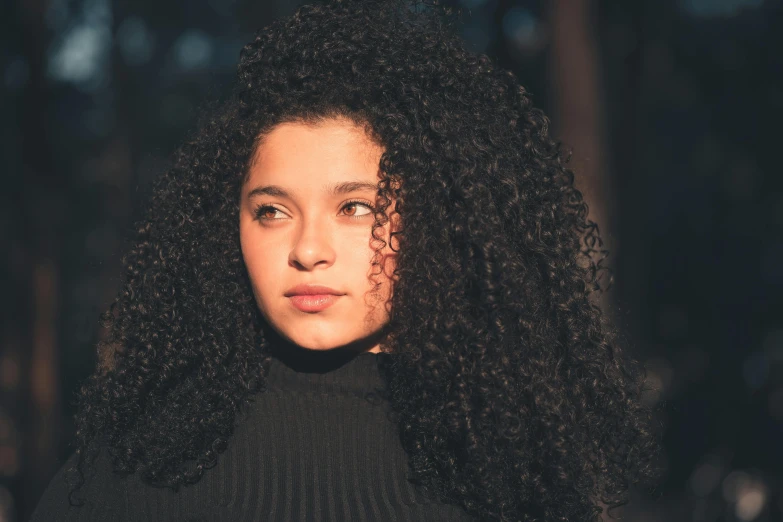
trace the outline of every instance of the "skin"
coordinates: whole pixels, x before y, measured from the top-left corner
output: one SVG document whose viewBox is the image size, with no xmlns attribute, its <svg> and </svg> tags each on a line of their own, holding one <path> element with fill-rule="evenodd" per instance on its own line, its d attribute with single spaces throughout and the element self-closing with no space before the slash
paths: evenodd
<svg viewBox="0 0 783 522">
<path fill-rule="evenodd" d="M 335 349 L 379 353 L 384 328 L 389 320 L 389 300 L 392 294 L 391 277 L 395 254 L 388 245 L 390 228 L 398 222 L 396 213 L 375 235 L 385 239 L 387 244 L 382 251 L 382 269 L 370 267 L 378 243 L 372 239 L 373 208 L 376 204 L 376 188 L 379 178 L 379 161 L 384 149 L 368 137 L 362 128 L 349 120 L 330 119 L 317 125 L 297 122 L 280 123 L 268 133 L 258 147 L 241 194 L 239 222 L 242 254 L 250 277 L 257 305 L 270 326 L 286 341 L 306 350 L 323 351 Z M 294 307 L 285 292 L 297 284 L 321 284 L 345 293 L 333 305 L 319 312 L 304 312 Z M 330 193 L 328 185 L 356 181 L 373 185 L 343 193 Z M 271 185 L 281 187 L 289 196 L 252 192 Z M 375 282 L 381 283 L 376 295 L 371 294 Z"/>
</svg>

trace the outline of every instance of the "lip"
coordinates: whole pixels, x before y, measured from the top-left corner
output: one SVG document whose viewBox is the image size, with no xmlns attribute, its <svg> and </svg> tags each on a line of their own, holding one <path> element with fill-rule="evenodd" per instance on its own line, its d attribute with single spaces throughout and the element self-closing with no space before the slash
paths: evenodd
<svg viewBox="0 0 783 522">
<path fill-rule="evenodd" d="M 341 296 L 332 294 L 311 294 L 307 295 L 296 295 L 288 296 L 293 306 L 303 312 L 319 312 L 333 305 Z"/>
<path fill-rule="evenodd" d="M 310 296 L 317 295 L 315 296 L 332 295 L 337 296 L 344 295 L 343 293 L 326 286 L 314 284 L 300 284 L 289 289 L 283 294 L 287 297 L 298 296 Z"/>
</svg>

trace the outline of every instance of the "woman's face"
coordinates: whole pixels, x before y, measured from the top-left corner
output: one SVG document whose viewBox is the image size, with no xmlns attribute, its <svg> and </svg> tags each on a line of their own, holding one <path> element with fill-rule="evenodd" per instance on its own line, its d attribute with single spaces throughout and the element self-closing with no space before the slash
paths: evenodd
<svg viewBox="0 0 783 522">
<path fill-rule="evenodd" d="M 304 123 L 282 123 L 272 129 L 259 146 L 241 196 L 239 225 L 242 252 L 257 304 L 267 321 L 284 339 L 310 350 L 327 350 L 352 344 L 362 351 L 379 352 L 378 333 L 389 320 L 387 302 L 391 296 L 390 276 L 394 267 L 394 254 L 389 247 L 389 225 L 396 222 L 396 216 L 375 234 L 386 239 L 381 267 L 371 268 L 371 261 L 378 244 L 371 236 L 379 173 L 379 162 L 383 149 L 367 137 L 362 128 L 347 120 L 331 119 L 316 126 Z M 302 297 L 290 294 L 297 285 L 323 285 L 340 295 Z M 381 283 L 377 296 L 372 296 L 373 282 Z"/>
</svg>

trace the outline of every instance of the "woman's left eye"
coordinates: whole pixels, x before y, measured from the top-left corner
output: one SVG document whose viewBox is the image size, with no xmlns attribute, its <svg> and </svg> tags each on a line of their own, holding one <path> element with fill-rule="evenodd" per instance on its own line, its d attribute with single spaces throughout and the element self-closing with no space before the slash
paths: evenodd
<svg viewBox="0 0 783 522">
<path fill-rule="evenodd" d="M 343 205 L 342 210 L 351 207 L 362 206 L 368 209 L 369 212 L 361 214 L 349 214 L 348 217 L 358 219 L 369 215 L 373 213 L 374 209 L 369 203 L 362 201 L 349 201 Z M 262 205 L 257 208 L 255 212 L 257 218 L 261 220 L 269 221 L 281 219 L 282 218 L 268 217 L 264 215 L 271 212 L 282 212 L 270 205 Z"/>
<path fill-rule="evenodd" d="M 366 216 L 372 213 L 374 209 L 370 204 L 365 202 L 359 201 L 349 201 L 341 208 L 345 209 L 347 207 L 354 207 L 357 205 L 363 206 L 369 210 L 369 212 L 364 214 L 354 215 L 350 215 L 349 217 L 357 218 Z"/>
</svg>

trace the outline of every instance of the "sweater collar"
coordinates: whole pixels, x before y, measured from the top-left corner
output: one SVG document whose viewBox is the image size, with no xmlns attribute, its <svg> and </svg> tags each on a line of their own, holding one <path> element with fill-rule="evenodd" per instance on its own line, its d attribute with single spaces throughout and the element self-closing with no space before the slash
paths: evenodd
<svg viewBox="0 0 783 522">
<path fill-rule="evenodd" d="M 390 354 L 381 353 L 361 352 L 357 354 L 318 352 L 300 353 L 292 354 L 273 355 L 267 376 L 268 389 L 300 392 L 345 394 L 369 392 L 386 386 L 380 371 L 378 364 Z"/>
</svg>

